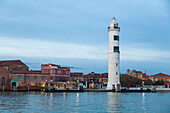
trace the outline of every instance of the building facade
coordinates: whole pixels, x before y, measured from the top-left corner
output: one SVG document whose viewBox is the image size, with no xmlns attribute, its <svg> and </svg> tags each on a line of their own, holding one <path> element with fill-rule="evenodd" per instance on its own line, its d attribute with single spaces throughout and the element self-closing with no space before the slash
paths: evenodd
<svg viewBox="0 0 170 113">
<path fill-rule="evenodd" d="M 45 84 L 48 83 L 50 83 L 50 78 L 49 74 L 40 73 L 42 72 L 40 71 L 34 71 L 30 70 L 32 71 L 15 71 L 10 74 L 11 82 L 11 88 L 12 90 L 16 89 L 20 89 L 35 90 L 40 90 L 44 88 L 45 88 Z"/>
<path fill-rule="evenodd" d="M 101 74 L 93 73 L 93 72 L 86 75 L 84 75 L 83 79 L 84 77 L 84 83 L 87 88 L 102 88 L 106 86 L 108 81 L 108 74 L 106 73 Z"/>
<path fill-rule="evenodd" d="M 50 74 L 50 79 L 54 82 L 60 82 L 58 81 L 62 82 L 65 82 L 70 80 L 70 68 L 68 67 L 63 67 L 59 65 L 53 64 L 42 64 L 41 67 L 41 73 Z"/>
<path fill-rule="evenodd" d="M 160 83 L 159 82 L 161 83 L 162 81 L 164 85 L 168 88 L 170 88 L 170 75 L 165 74 L 161 73 L 160 73 L 153 75 L 147 77 L 155 83 L 156 82 Z"/>
<path fill-rule="evenodd" d="M 17 60 L 9 60 L 5 61 L 0 61 L 0 85 L 1 83 L 0 88 L 0 90 L 11 90 L 11 79 L 10 74 L 14 71 L 18 71 L 22 70 L 24 71 L 28 71 L 29 67 L 22 62 L 23 61 Z"/>
<path fill-rule="evenodd" d="M 127 75 L 132 76 L 139 79 L 146 79 L 146 73 L 147 75 L 146 69 L 144 74 L 142 71 L 140 71 L 132 70 L 131 72 L 129 68 L 127 71 Z"/>
<path fill-rule="evenodd" d="M 110 23 L 110 26 L 108 27 L 109 37 L 109 46 L 108 61 L 108 82 L 107 89 L 112 91 L 113 87 L 117 90 L 120 90 L 120 75 L 119 70 L 120 62 L 120 58 L 119 43 L 119 38 L 120 26 L 119 28 L 118 23 L 114 17 Z"/>
</svg>

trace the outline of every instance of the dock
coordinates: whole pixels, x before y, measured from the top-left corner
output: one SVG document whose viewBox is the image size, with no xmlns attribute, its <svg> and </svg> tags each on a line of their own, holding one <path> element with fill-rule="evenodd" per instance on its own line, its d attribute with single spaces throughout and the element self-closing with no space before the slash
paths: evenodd
<svg viewBox="0 0 170 113">
<path fill-rule="evenodd" d="M 84 89 L 84 92 L 114 92 L 112 90 L 100 89 Z"/>
</svg>

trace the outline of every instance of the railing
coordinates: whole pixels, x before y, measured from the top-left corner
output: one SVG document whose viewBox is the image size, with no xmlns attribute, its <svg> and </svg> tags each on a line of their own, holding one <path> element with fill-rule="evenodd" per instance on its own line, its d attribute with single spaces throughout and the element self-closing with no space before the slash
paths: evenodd
<svg viewBox="0 0 170 113">
<path fill-rule="evenodd" d="M 120 27 L 108 27 L 109 30 L 110 28 L 113 29 L 120 29 Z"/>
</svg>

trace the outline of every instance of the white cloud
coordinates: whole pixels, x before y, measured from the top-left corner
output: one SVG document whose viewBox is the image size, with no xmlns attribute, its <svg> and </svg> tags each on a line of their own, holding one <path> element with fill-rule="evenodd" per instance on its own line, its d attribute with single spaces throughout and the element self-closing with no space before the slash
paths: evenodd
<svg viewBox="0 0 170 113">
<path fill-rule="evenodd" d="M 139 47 L 134 45 L 130 45 L 125 48 L 122 48 L 121 59 L 124 60 L 140 61 L 147 61 L 162 62 L 170 62 L 170 51 L 155 50 L 153 47 L 151 48 L 150 49 L 148 45 L 148 48 L 146 47 L 147 43 L 146 45 L 144 44 L 142 45 L 145 45 L 145 46 L 141 47 L 139 45 Z"/>
<path fill-rule="evenodd" d="M 4 58 L 9 56 L 18 57 L 42 58 L 49 58 L 47 59 L 54 58 L 73 58 L 88 59 L 92 59 L 107 60 L 108 51 L 106 46 L 105 45 L 101 46 L 90 46 L 85 44 L 83 45 L 73 43 L 63 42 L 56 42 L 40 40 L 32 39 L 17 38 L 5 37 L 0 37 L 0 58 Z M 121 60 L 138 61 L 143 61 L 170 62 L 170 51 L 164 51 L 152 49 L 155 48 L 151 45 L 150 47 L 148 44 L 138 44 L 132 45 L 134 44 L 129 44 L 129 45 L 125 47 L 124 44 L 121 48 Z"/>
<path fill-rule="evenodd" d="M 6 56 L 25 57 L 35 57 L 55 58 L 75 58 L 94 59 L 106 59 L 107 55 L 107 51 L 102 51 L 102 47 L 98 47 L 86 45 L 85 44 L 83 45 L 64 42 L 52 42 L 52 40 L 48 41 L 32 39 L 14 38 L 4 37 L 0 37 L 0 56 L 2 57 Z"/>
</svg>

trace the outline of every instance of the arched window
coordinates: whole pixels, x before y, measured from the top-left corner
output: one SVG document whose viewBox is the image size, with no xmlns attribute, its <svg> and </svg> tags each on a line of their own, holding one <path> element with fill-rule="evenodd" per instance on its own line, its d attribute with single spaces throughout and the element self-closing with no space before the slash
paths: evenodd
<svg viewBox="0 0 170 113">
<path fill-rule="evenodd" d="M 5 86 L 5 77 L 2 77 L 1 82 L 1 86 Z"/>
</svg>

